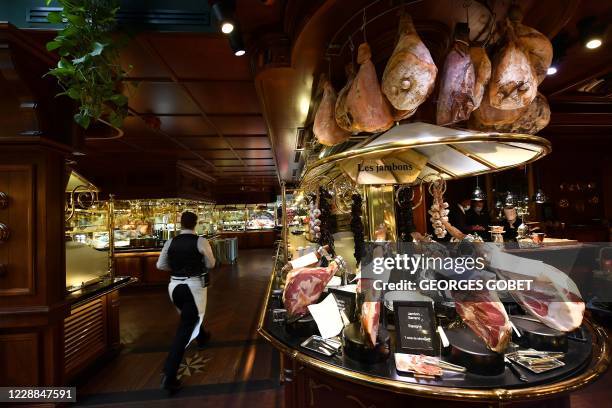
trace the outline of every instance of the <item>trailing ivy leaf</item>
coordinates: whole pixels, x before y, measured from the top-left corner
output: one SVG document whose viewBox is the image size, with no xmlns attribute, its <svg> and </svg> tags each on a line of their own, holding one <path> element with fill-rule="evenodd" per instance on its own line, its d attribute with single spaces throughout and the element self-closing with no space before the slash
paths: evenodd
<svg viewBox="0 0 612 408">
<path fill-rule="evenodd" d="M 53 24 L 59 24 L 63 22 L 63 19 L 61 14 L 62 13 L 53 11 L 48 13 L 47 18 L 48 21 Z"/>
<path fill-rule="evenodd" d="M 98 42 L 94 42 L 94 46 L 93 50 L 88 54 L 92 56 L 97 56 L 101 54 L 103 51 L 105 47 L 105 45 Z"/>
<path fill-rule="evenodd" d="M 111 96 L 110 99 L 115 105 L 119 106 L 123 106 L 127 104 L 128 100 L 128 99 L 125 95 L 121 94 L 115 94 Z"/>
<path fill-rule="evenodd" d="M 89 54 L 87 54 L 82 57 L 78 58 L 72 60 L 72 63 L 76 65 L 76 64 L 80 64 L 84 62 L 89 58 Z"/>
<path fill-rule="evenodd" d="M 90 117 L 86 114 L 82 112 L 80 112 L 76 114 L 75 113 L 74 118 L 75 122 L 85 129 L 89 128 L 90 121 Z"/>
<path fill-rule="evenodd" d="M 52 51 L 62 46 L 61 42 L 56 41 L 52 41 L 46 44 L 46 47 L 48 51 Z"/>
<path fill-rule="evenodd" d="M 123 124 L 123 117 L 115 112 L 113 111 L 112 111 L 109 116 L 109 121 L 113 127 L 120 128 Z"/>
<path fill-rule="evenodd" d="M 67 20 L 71 23 L 76 26 L 81 26 L 85 24 L 85 20 L 83 17 L 83 16 L 72 14 L 67 14 Z"/>
<path fill-rule="evenodd" d="M 81 96 L 81 92 L 78 88 L 72 87 L 73 88 L 69 88 L 66 93 L 70 98 L 77 100 L 79 100 Z"/>
</svg>

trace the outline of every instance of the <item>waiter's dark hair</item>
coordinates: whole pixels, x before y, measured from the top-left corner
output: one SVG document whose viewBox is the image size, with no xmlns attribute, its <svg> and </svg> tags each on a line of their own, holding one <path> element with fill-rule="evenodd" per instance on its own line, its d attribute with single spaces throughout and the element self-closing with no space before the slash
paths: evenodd
<svg viewBox="0 0 612 408">
<path fill-rule="evenodd" d="M 196 214 L 192 212 L 188 211 L 186 211 L 182 213 L 180 222 L 183 229 L 194 229 L 197 223 L 198 218 Z"/>
</svg>

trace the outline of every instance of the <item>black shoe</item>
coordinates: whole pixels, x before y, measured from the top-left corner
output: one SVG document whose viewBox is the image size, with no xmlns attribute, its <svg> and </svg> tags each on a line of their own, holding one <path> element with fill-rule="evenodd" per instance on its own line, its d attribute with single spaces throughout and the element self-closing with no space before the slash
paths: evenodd
<svg viewBox="0 0 612 408">
<path fill-rule="evenodd" d="M 204 330 L 202 330 L 196 339 L 197 345 L 198 350 L 201 350 L 205 349 L 210 340 L 211 336 L 211 332 Z"/>
<path fill-rule="evenodd" d="M 162 374 L 161 385 L 160 384 L 161 389 L 167 391 L 170 396 L 176 393 L 182 388 L 181 383 L 176 377 L 172 377 L 172 378 L 169 377 L 164 374 Z"/>
</svg>

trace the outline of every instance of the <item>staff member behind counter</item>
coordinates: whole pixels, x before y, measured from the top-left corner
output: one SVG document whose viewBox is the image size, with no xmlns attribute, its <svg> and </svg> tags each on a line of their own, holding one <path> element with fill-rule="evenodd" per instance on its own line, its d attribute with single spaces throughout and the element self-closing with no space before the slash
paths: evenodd
<svg viewBox="0 0 612 408">
<path fill-rule="evenodd" d="M 178 391 L 180 387 L 180 383 L 176 376 L 186 348 L 192 340 L 196 339 L 199 348 L 203 347 L 210 337 L 209 333 L 200 329 L 206 309 L 208 279 L 208 270 L 214 267 L 215 259 L 209 243 L 206 239 L 197 235 L 194 231 L 197 221 L 197 215 L 186 210 L 181 217 L 181 230 L 179 235 L 166 241 L 156 265 L 159 270 L 171 271 L 171 278 L 168 289 L 171 300 L 180 312 L 180 322 L 163 370 L 162 376 L 161 387 L 171 393 Z"/>
<path fill-rule="evenodd" d="M 466 211 L 467 222 L 469 231 L 470 231 L 479 235 L 485 240 L 489 240 L 488 228 L 491 223 L 490 217 L 488 213 L 484 208 L 484 201 L 477 201 L 473 200 L 471 203 L 471 208 Z"/>
</svg>

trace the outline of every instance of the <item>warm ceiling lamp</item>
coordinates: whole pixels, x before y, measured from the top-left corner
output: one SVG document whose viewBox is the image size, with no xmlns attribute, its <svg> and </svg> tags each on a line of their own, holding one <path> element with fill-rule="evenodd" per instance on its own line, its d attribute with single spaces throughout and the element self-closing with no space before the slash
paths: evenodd
<svg viewBox="0 0 612 408">
<path fill-rule="evenodd" d="M 235 8 L 235 2 L 228 0 L 220 0 L 213 3 L 212 7 L 212 11 L 214 16 L 220 25 L 221 32 L 225 34 L 230 34 L 234 31 L 236 24 L 235 24 L 233 16 Z"/>
<path fill-rule="evenodd" d="M 242 36 L 242 35 L 239 29 L 235 29 L 229 36 L 230 45 L 235 56 L 242 56 L 246 54 L 246 50 Z"/>
<path fill-rule="evenodd" d="M 603 40 L 606 29 L 606 24 L 598 20 L 597 16 L 589 16 L 582 19 L 577 23 L 580 39 L 584 46 L 588 49 L 597 49 L 603 44 Z"/>
<path fill-rule="evenodd" d="M 602 40 L 599 38 L 593 38 L 589 40 L 588 40 L 585 45 L 587 49 L 594 49 L 599 48 L 602 44 Z"/>
<path fill-rule="evenodd" d="M 553 66 L 552 66 L 547 69 L 547 75 L 553 75 L 557 73 L 557 68 Z"/>
</svg>

